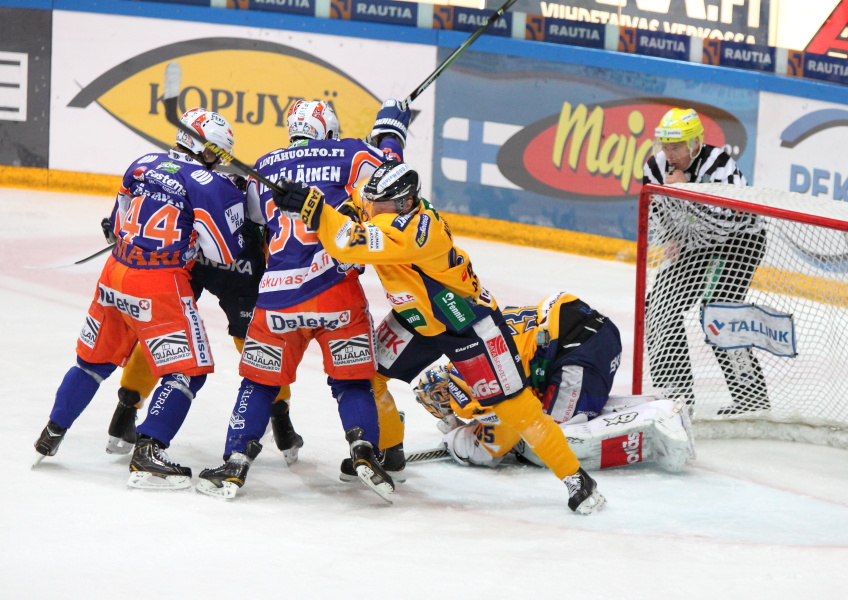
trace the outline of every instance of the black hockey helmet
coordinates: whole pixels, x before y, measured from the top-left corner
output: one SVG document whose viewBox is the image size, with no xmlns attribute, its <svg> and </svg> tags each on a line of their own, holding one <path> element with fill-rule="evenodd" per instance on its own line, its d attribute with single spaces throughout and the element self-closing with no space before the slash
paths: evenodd
<svg viewBox="0 0 848 600">
<path fill-rule="evenodd" d="M 360 192 L 362 200 L 370 202 L 384 202 L 393 201 L 396 212 L 402 214 L 406 208 L 407 200 L 413 199 L 412 209 L 418 206 L 421 185 L 419 175 L 409 164 L 394 160 L 390 160 L 382 164 L 372 175 Z"/>
</svg>

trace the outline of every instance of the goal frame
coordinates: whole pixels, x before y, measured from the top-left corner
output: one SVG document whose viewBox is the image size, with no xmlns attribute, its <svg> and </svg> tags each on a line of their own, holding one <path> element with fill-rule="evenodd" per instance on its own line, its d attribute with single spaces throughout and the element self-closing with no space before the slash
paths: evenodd
<svg viewBox="0 0 848 600">
<path fill-rule="evenodd" d="M 655 195 L 668 196 L 707 205 L 741 211 L 767 217 L 782 219 L 848 233 L 848 212 L 845 220 L 834 219 L 821 214 L 807 213 L 754 202 L 716 195 L 707 191 L 718 186 L 727 187 L 731 193 L 736 186 L 728 184 L 674 184 L 667 186 L 655 184 L 645 184 L 640 192 L 638 204 L 636 267 L 632 383 L 632 395 L 642 395 L 645 372 L 645 340 L 649 219 L 650 198 Z M 775 423 L 743 417 L 720 423 L 713 421 L 706 428 L 702 422 L 695 430 L 703 437 L 737 437 L 783 439 L 835 446 L 848 449 L 848 430 L 838 427 L 821 427 L 800 423 Z M 761 193 L 770 191 L 759 187 Z M 774 191 L 783 195 L 788 192 Z M 809 196 L 811 200 L 822 201 Z"/>
</svg>

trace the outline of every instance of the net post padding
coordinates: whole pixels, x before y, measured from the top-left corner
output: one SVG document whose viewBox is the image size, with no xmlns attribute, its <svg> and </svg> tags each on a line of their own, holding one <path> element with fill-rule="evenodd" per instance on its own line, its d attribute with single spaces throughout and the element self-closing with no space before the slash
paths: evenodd
<svg viewBox="0 0 848 600">
<path fill-rule="evenodd" d="M 665 186 L 645 185 L 639 198 L 634 343 L 633 393 L 694 398 L 693 426 L 696 436 L 705 439 L 739 438 L 786 440 L 848 449 L 848 203 L 770 189 L 706 183 Z M 687 302 L 684 319 L 686 344 L 691 368 L 677 370 L 668 382 L 671 369 L 662 365 L 657 372 L 662 385 L 652 381 L 652 361 L 659 364 L 678 349 L 655 342 L 675 326 L 676 304 L 656 292 L 658 275 L 676 261 L 666 251 L 683 239 L 704 239 L 696 228 L 681 236 L 679 229 L 686 218 L 659 220 L 651 213 L 655 202 L 671 202 L 663 206 L 689 211 L 689 216 L 704 214 L 704 206 L 754 215 L 766 236 L 765 250 L 751 279 L 732 302 L 767 308 L 792 317 L 797 337 L 797 353 L 793 356 L 780 356 L 757 347 L 749 349 L 765 379 L 769 410 L 728 414 L 725 410 L 739 401 L 740 390 L 730 391 L 727 362 L 720 363 L 714 346 L 708 345 L 700 317 L 703 306 L 722 300 L 709 299 L 710 291 L 694 302 Z M 706 277 L 685 270 L 674 286 L 715 290 L 715 284 L 703 283 L 716 273 L 710 270 Z M 745 244 L 738 245 L 738 256 L 725 257 L 728 265 L 745 264 Z M 750 371 L 751 360 L 743 358 L 736 373 Z M 752 386 L 740 396 L 760 397 Z M 667 274 L 660 286 L 668 292 Z M 645 340 L 654 335 L 653 350 Z M 687 363 L 675 358 L 671 364 Z M 650 310 L 645 309 L 650 296 Z"/>
</svg>

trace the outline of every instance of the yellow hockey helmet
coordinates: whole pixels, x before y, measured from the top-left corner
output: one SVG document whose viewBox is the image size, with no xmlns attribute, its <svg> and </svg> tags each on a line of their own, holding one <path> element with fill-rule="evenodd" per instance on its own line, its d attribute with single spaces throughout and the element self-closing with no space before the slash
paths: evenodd
<svg viewBox="0 0 848 600">
<path fill-rule="evenodd" d="M 696 111 L 692 109 L 673 108 L 664 115 L 655 131 L 655 139 L 661 143 L 688 142 L 691 149 L 691 141 L 697 139 L 699 146 L 703 144 L 704 134 L 704 127 Z"/>
</svg>

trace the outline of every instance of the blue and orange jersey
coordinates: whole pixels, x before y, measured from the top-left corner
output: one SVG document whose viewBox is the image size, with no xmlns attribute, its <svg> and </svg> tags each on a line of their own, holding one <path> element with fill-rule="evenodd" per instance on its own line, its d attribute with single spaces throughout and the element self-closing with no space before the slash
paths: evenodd
<svg viewBox="0 0 848 600">
<path fill-rule="evenodd" d="M 268 264 L 259 288 L 258 307 L 268 309 L 286 308 L 303 302 L 330 288 L 348 276 L 357 276 L 362 268 L 359 264 L 341 263 L 329 255 L 313 230 L 307 228 L 297 216 L 281 212 L 273 203 L 271 189 L 251 178 L 248 184 L 248 218 L 268 227 Z M 268 179 L 275 182 L 281 179 L 304 182 L 320 190 L 328 206 L 337 207 L 352 195 L 357 184 L 368 179 L 378 166 L 384 162 L 384 152 L 358 139 L 299 140 L 288 147 L 276 150 L 261 157 L 255 164 L 255 170 Z M 396 152 L 403 152 L 398 142 Z"/>
<path fill-rule="evenodd" d="M 232 263 L 244 244 L 241 234 L 246 209 L 244 193 L 225 175 L 209 170 L 186 154 L 172 150 L 167 153 L 148 154 L 133 162 L 124 175 L 111 218 L 117 242 L 112 254 L 117 260 L 131 267 L 146 269 L 191 267 L 199 248 L 209 260 L 224 264 Z"/>
</svg>

